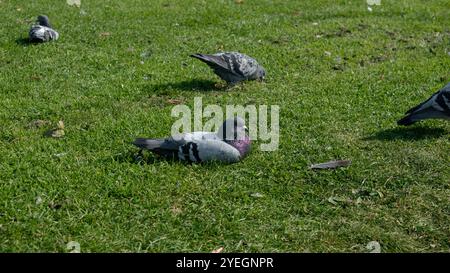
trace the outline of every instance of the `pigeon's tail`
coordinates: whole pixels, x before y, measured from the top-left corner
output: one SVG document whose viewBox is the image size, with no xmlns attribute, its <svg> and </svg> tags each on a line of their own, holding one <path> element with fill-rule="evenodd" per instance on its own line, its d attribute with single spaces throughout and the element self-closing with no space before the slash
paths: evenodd
<svg viewBox="0 0 450 273">
<path fill-rule="evenodd" d="M 164 139 L 150 139 L 142 138 L 138 138 L 132 143 L 135 145 L 140 148 L 151 150 L 154 150 L 160 148 L 164 142 Z"/>
<path fill-rule="evenodd" d="M 219 66 L 225 68 L 227 68 L 227 66 L 223 59 L 222 58 L 218 56 L 196 53 L 189 56 L 198 59 L 207 64 L 213 67 L 217 67 Z"/>
<path fill-rule="evenodd" d="M 199 53 L 195 53 L 197 54 L 193 54 L 189 56 L 200 60 L 207 63 L 215 63 L 215 62 L 211 56 Z"/>
<path fill-rule="evenodd" d="M 410 114 L 397 121 L 397 124 L 400 125 L 407 126 L 419 121 L 414 119 L 412 114 Z"/>
<path fill-rule="evenodd" d="M 404 126 L 410 125 L 416 122 L 427 119 L 450 119 L 448 115 L 441 111 L 439 111 L 430 107 L 424 109 L 418 110 L 407 114 L 404 118 L 400 119 L 397 123 L 400 125 L 406 125 Z"/>
<path fill-rule="evenodd" d="M 52 27 L 47 16 L 45 15 L 39 15 L 37 18 L 39 25 L 44 26 L 49 28 L 53 28 Z"/>
</svg>

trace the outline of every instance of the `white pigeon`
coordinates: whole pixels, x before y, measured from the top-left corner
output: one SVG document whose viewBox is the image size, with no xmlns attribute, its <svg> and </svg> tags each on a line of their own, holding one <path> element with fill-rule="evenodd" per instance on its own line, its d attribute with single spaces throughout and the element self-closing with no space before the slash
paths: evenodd
<svg viewBox="0 0 450 273">
<path fill-rule="evenodd" d="M 39 15 L 37 19 L 37 24 L 34 24 L 31 28 L 29 32 L 29 38 L 31 42 L 47 42 L 52 40 L 56 40 L 59 38 L 59 34 L 52 27 L 47 16 L 45 15 Z"/>
<path fill-rule="evenodd" d="M 186 133 L 166 138 L 158 139 L 137 138 L 133 144 L 143 149 L 146 149 L 167 159 L 177 159 L 191 163 L 197 163 L 213 161 L 217 161 L 227 163 L 234 163 L 239 161 L 245 157 L 250 151 L 251 141 L 249 137 L 246 133 L 245 121 L 238 117 L 226 120 L 219 129 L 217 133 L 211 132 L 198 132 Z"/>
<path fill-rule="evenodd" d="M 427 100 L 416 106 L 412 108 L 406 112 L 406 116 L 401 119 L 397 122 L 400 125 L 410 125 L 418 121 L 426 119 L 443 119 L 450 120 L 450 82 L 444 87 L 438 91 L 434 94 Z"/>
</svg>

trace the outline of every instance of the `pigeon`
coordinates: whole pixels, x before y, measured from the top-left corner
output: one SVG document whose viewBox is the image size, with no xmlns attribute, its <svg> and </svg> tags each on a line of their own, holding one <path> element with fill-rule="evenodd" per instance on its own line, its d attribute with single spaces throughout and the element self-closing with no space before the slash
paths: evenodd
<svg viewBox="0 0 450 273">
<path fill-rule="evenodd" d="M 47 42 L 52 40 L 56 40 L 59 38 L 59 34 L 52 27 L 47 16 L 45 15 L 39 15 L 37 18 L 37 24 L 34 24 L 31 28 L 29 32 L 29 38 L 31 42 Z"/>
<path fill-rule="evenodd" d="M 264 80 L 266 72 L 264 68 L 254 59 L 244 54 L 236 52 L 226 52 L 222 53 L 218 53 L 210 55 L 204 54 L 199 53 L 190 55 L 191 57 L 196 58 L 204 62 L 214 70 L 214 73 L 229 84 L 232 85 L 245 80 Z"/>
<path fill-rule="evenodd" d="M 138 138 L 132 143 L 142 149 L 146 149 L 166 159 L 176 159 L 190 163 L 197 163 L 215 161 L 226 163 L 235 163 L 243 159 L 249 153 L 251 146 L 251 141 L 247 133 L 247 128 L 243 119 L 239 117 L 226 119 L 222 125 L 216 133 L 212 132 L 196 132 L 179 134 L 167 138 L 155 139 Z"/>
<path fill-rule="evenodd" d="M 444 87 L 438 91 L 434 94 L 427 100 L 416 106 L 412 108 L 406 112 L 406 116 L 398 121 L 398 125 L 403 125 L 407 126 L 412 124 L 418 121 L 426 119 L 445 119 L 450 120 L 450 82 Z"/>
</svg>

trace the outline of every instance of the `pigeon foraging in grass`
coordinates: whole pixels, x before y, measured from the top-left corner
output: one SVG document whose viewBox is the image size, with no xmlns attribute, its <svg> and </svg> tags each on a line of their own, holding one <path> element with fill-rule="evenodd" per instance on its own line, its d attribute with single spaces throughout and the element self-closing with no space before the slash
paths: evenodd
<svg viewBox="0 0 450 273">
<path fill-rule="evenodd" d="M 244 54 L 236 52 L 225 52 L 223 53 L 218 53 L 210 55 L 197 53 L 189 56 L 198 59 L 205 63 L 213 69 L 214 73 L 229 84 L 233 85 L 239 82 L 247 80 L 264 80 L 266 73 L 264 68 L 254 59 Z"/>
<path fill-rule="evenodd" d="M 31 28 L 29 32 L 29 38 L 31 42 L 47 42 L 52 40 L 56 40 L 59 38 L 59 34 L 52 27 L 47 16 L 43 15 L 39 15 L 37 19 L 37 24 L 34 24 Z"/>
<path fill-rule="evenodd" d="M 430 119 L 443 119 L 450 120 L 450 82 L 445 87 L 438 91 L 434 94 L 427 100 L 416 106 L 412 108 L 406 112 L 406 116 L 401 119 L 397 122 L 400 125 L 410 125 L 421 120 Z"/>
<path fill-rule="evenodd" d="M 226 163 L 234 163 L 240 161 L 249 153 L 251 145 L 251 141 L 248 135 L 244 120 L 238 117 L 227 119 L 222 125 L 216 133 L 212 132 L 199 132 L 185 133 L 166 138 L 157 139 L 138 138 L 132 143 L 142 149 L 147 149 L 154 153 L 167 159 L 177 159 L 191 163 L 197 163 L 215 161 Z"/>
</svg>

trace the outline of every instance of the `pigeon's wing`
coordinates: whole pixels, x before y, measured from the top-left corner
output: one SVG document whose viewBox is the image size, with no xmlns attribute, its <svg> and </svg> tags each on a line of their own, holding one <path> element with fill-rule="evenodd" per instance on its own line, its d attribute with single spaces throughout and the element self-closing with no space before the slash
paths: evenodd
<svg viewBox="0 0 450 273">
<path fill-rule="evenodd" d="M 212 140 L 221 141 L 218 136 L 214 133 L 208 132 L 194 132 L 190 133 L 187 133 L 175 135 L 167 138 L 158 139 L 138 138 L 132 143 L 142 149 L 146 149 L 164 157 L 185 160 L 193 162 L 200 162 L 203 160 L 196 160 L 196 152 L 191 151 L 192 149 L 195 150 L 194 146 L 188 143 L 195 143 L 204 141 L 208 140 Z M 191 155 L 189 158 L 189 151 Z"/>
<path fill-rule="evenodd" d="M 431 96 L 429 99 L 415 107 L 412 108 L 407 112 L 405 117 L 398 121 L 398 125 L 409 125 L 420 120 L 433 118 L 450 119 L 450 84 L 445 87 Z"/>
<path fill-rule="evenodd" d="M 222 58 L 227 62 L 229 66 L 231 71 L 235 74 L 239 75 L 244 78 L 250 78 L 254 75 L 256 74 L 258 67 L 258 63 L 252 58 L 244 54 L 243 54 L 236 52 L 229 52 L 227 53 L 223 53 Z"/>
<path fill-rule="evenodd" d="M 214 69 L 218 69 L 229 70 L 229 66 L 225 60 L 223 59 L 221 54 L 210 55 L 206 54 L 197 53 L 195 54 L 190 55 L 191 57 L 196 58 L 204 62 Z"/>
<path fill-rule="evenodd" d="M 235 148 L 223 141 L 219 140 L 207 139 L 201 140 L 196 140 L 188 142 L 180 147 L 178 157 L 182 160 L 190 162 L 199 163 L 204 162 L 217 161 L 227 163 L 234 163 L 239 161 L 241 157 L 239 151 Z"/>
<path fill-rule="evenodd" d="M 59 37 L 59 33 L 54 30 L 50 28 L 44 26 L 38 25 L 33 25 L 30 30 L 29 33 L 29 37 L 31 41 L 36 42 L 46 42 L 52 40 L 57 40 Z"/>
<path fill-rule="evenodd" d="M 178 141 L 174 141 L 173 139 L 152 139 L 142 138 L 138 138 L 132 143 L 142 149 L 146 149 L 151 151 L 154 153 L 167 158 L 178 158 L 178 152 L 180 147 L 185 144 L 182 139 Z"/>
<path fill-rule="evenodd" d="M 439 104 L 435 107 L 438 102 L 442 102 L 443 97 L 447 97 L 447 99 L 448 99 L 450 92 L 450 83 L 448 83 L 445 87 L 433 94 L 429 99 L 414 107 L 410 109 L 405 113 L 408 114 L 419 111 L 425 109 L 429 107 L 434 107 L 437 109 L 440 109 L 441 106 Z"/>
<path fill-rule="evenodd" d="M 220 139 L 216 133 L 210 132 L 197 131 L 195 132 L 194 132 L 182 134 L 181 135 L 185 141 L 189 141 L 206 140 L 220 140 Z M 172 138 L 177 138 L 177 136 L 173 136 Z"/>
<path fill-rule="evenodd" d="M 437 92 L 433 94 L 430 98 L 416 106 L 408 110 L 405 114 L 408 114 L 425 109 L 432 106 L 434 101 L 436 98 L 436 97 L 440 92 L 441 91 L 437 91 Z"/>
</svg>

